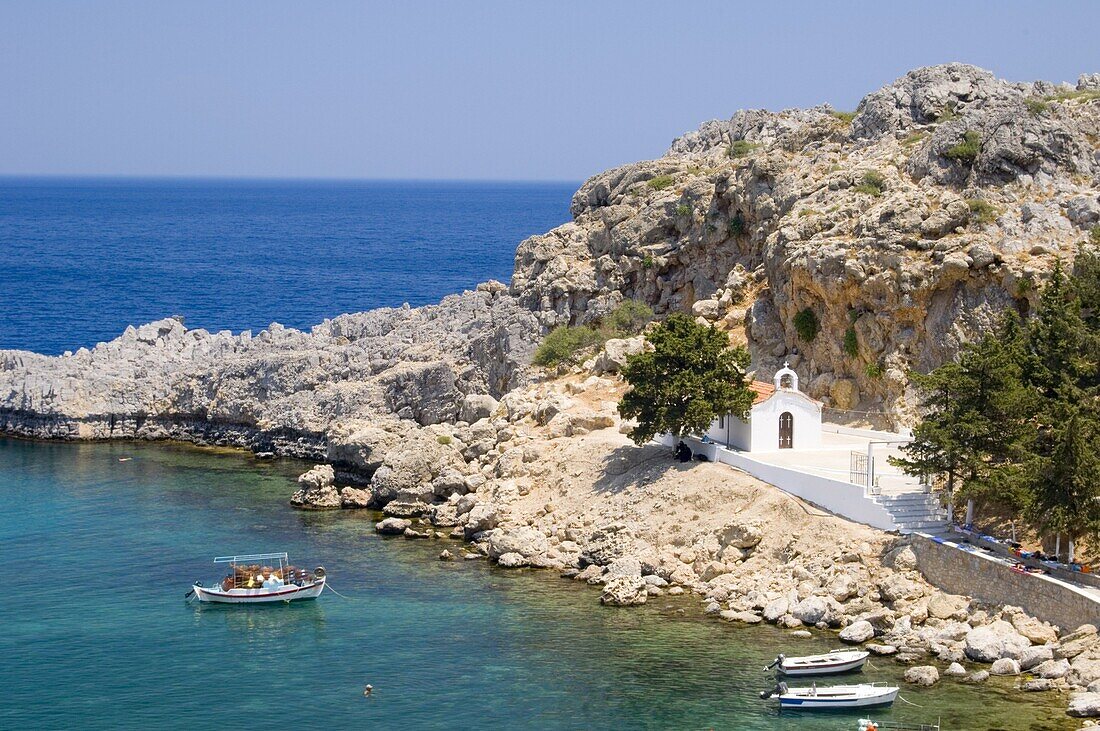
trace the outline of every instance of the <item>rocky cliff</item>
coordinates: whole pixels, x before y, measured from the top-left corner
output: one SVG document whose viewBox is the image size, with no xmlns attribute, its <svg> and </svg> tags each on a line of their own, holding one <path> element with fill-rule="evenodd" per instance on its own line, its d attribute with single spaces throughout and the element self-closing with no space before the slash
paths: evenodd
<svg viewBox="0 0 1100 731">
<path fill-rule="evenodd" d="M 382 309 L 339 317 L 303 332 L 274 325 L 258 334 L 189 330 L 172 318 L 129 329 L 116 340 L 54 358 L 20 351 L 0 351 L 0 431 L 27 436 L 68 439 L 167 438 L 234 446 L 333 462 L 370 477 L 381 464 L 386 445 L 421 441 L 426 456 L 438 447 L 433 436 L 421 433 L 420 426 L 484 417 L 482 404 L 527 381 L 529 357 L 540 332 L 535 316 L 518 305 L 502 284 L 489 281 L 475 291 L 445 298 L 439 305 L 417 308 Z"/>
<path fill-rule="evenodd" d="M 912 417 L 906 372 L 933 367 L 1011 307 L 1027 313 L 1056 257 L 1069 258 L 1081 243 L 1100 231 L 1100 75 L 1082 76 L 1076 86 L 1005 82 L 978 68 L 952 64 L 916 70 L 864 98 L 853 115 L 826 107 L 778 112 L 743 111 L 678 138 L 663 157 L 610 170 L 587 180 L 572 200 L 573 221 L 519 244 L 511 287 L 492 282 L 424 309 L 386 309 L 340 317 L 302 333 L 275 325 L 256 336 L 188 330 L 172 319 L 130 329 L 115 341 L 55 358 L 20 352 L 0 352 L 0 430 L 20 434 L 60 438 L 177 437 L 334 460 L 345 458 L 336 435 L 355 430 L 348 424 L 381 423 L 394 434 L 420 433 L 418 427 L 475 420 L 477 398 L 497 398 L 530 380 L 529 354 L 546 327 L 595 319 L 625 298 L 644 300 L 659 312 L 688 311 L 724 327 L 749 344 L 756 367 L 769 371 L 786 359 L 799 370 L 810 394 L 826 402 L 833 420 L 859 420 L 878 413 L 897 423 Z M 795 328 L 798 313 L 814 327 Z"/>
<path fill-rule="evenodd" d="M 610 170 L 587 180 L 572 200 L 573 221 L 519 246 L 511 291 L 547 323 L 591 320 L 625 297 L 646 300 L 659 312 L 690 311 L 737 331 L 743 326 L 755 365 L 769 372 L 787 358 L 800 371 L 810 393 L 834 409 L 831 420 L 859 419 L 861 411 L 882 412 L 896 423 L 911 418 L 912 395 L 906 390 L 908 369 L 928 370 L 953 354 L 961 342 L 987 329 L 1003 309 L 1014 308 L 1025 314 L 1035 304 L 1036 288 L 1058 257 L 1069 258 L 1100 222 L 1100 75 L 1082 76 L 1075 87 L 1045 83 L 1012 84 L 972 66 L 953 64 L 916 70 L 864 98 L 853 115 L 826 106 L 780 112 L 740 111 L 727 121 L 712 121 L 676 140 L 663 157 Z M 820 330 L 812 340 L 799 335 L 793 321 L 801 311 L 810 311 Z"/>
</svg>

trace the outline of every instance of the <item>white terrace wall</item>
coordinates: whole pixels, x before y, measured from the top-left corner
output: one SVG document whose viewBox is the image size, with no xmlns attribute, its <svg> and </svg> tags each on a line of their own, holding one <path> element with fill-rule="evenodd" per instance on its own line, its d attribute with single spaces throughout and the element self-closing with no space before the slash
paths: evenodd
<svg viewBox="0 0 1100 731">
<path fill-rule="evenodd" d="M 1020 573 L 979 551 L 965 551 L 948 544 L 939 543 L 919 534 L 911 534 L 911 546 L 917 559 L 917 567 L 929 582 L 947 592 L 966 595 L 995 604 L 1019 606 L 1029 614 L 1071 631 L 1083 624 L 1100 624 L 1100 604 L 1083 590 L 1045 576 Z"/>
<path fill-rule="evenodd" d="M 811 474 L 787 467 L 760 462 L 742 453 L 723 448 L 713 443 L 704 443 L 693 438 L 686 439 L 693 452 L 705 454 L 709 460 L 729 464 L 787 492 L 842 517 L 888 531 L 897 529 L 891 515 L 884 507 L 865 495 L 862 487 L 851 483 Z"/>
</svg>

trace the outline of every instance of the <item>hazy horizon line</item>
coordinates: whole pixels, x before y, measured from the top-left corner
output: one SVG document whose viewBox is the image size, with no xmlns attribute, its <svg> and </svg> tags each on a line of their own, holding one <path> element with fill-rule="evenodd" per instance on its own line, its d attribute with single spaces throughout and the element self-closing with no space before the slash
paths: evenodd
<svg viewBox="0 0 1100 731">
<path fill-rule="evenodd" d="M 466 184 L 486 183 L 531 184 L 566 184 L 579 185 L 583 180 L 556 178 L 501 178 L 477 177 L 463 178 L 447 177 L 433 178 L 411 177 L 277 176 L 177 174 L 112 174 L 86 173 L 72 174 L 48 173 L 0 173 L 0 181 L 121 181 L 152 181 L 239 182 L 305 183 L 312 182 L 381 183 L 443 183 Z"/>
</svg>

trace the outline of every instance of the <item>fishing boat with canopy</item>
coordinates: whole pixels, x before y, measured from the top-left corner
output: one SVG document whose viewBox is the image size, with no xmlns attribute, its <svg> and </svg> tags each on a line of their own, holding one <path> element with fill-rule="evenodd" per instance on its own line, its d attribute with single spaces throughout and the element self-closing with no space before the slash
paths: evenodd
<svg viewBox="0 0 1100 731">
<path fill-rule="evenodd" d="M 235 604 L 252 604 L 293 601 L 317 598 L 325 588 L 326 578 L 325 568 L 319 566 L 311 572 L 293 565 L 289 562 L 287 552 L 236 555 L 215 557 L 214 564 L 229 564 L 229 573 L 206 588 L 201 581 L 196 581 L 186 596 L 194 595 L 200 602 Z"/>
</svg>

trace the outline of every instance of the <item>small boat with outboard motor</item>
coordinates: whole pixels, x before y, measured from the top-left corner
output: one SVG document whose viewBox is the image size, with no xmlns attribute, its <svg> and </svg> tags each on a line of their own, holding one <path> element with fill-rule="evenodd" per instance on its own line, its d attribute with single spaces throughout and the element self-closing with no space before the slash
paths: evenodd
<svg viewBox="0 0 1100 731">
<path fill-rule="evenodd" d="M 781 709 L 820 710 L 880 706 L 887 706 L 893 704 L 900 687 L 877 683 L 866 683 L 850 685 L 817 686 L 815 683 L 807 687 L 788 687 L 785 682 L 779 682 L 772 691 L 763 691 L 759 696 L 765 700 L 778 700 Z"/>
<path fill-rule="evenodd" d="M 863 667 L 869 656 L 868 651 L 847 649 L 839 649 L 822 654 L 805 656 L 789 657 L 781 654 L 769 665 L 764 668 L 765 673 L 774 668 L 778 673 L 788 676 L 803 676 L 837 674 L 859 670 Z"/>
<path fill-rule="evenodd" d="M 194 596 L 201 602 L 233 604 L 253 604 L 296 601 L 317 598 L 326 586 L 326 571 L 320 566 L 310 572 L 291 565 L 286 552 L 215 557 L 214 564 L 229 564 L 229 573 L 210 587 L 205 587 L 201 581 L 195 582 L 186 597 Z"/>
</svg>

